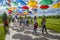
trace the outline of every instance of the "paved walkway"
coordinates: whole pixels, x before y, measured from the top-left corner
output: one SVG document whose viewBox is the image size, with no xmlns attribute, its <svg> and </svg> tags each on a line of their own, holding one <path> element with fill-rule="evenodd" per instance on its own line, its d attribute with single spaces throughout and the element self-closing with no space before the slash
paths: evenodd
<svg viewBox="0 0 60 40">
<path fill-rule="evenodd" d="M 5 40 L 60 40 L 60 33 L 57 33 L 51 30 L 48 30 L 48 35 L 42 35 L 41 31 L 41 27 L 40 29 L 39 27 L 37 33 L 38 31 L 38 36 L 32 34 L 33 30 L 33 26 L 31 24 L 30 27 L 27 27 L 19 26 L 19 23 L 17 23 L 13 24 L 12 22 L 11 25 L 9 29 L 9 31 L 6 35 L 6 36 Z M 18 26 L 16 28 L 15 24 Z"/>
</svg>

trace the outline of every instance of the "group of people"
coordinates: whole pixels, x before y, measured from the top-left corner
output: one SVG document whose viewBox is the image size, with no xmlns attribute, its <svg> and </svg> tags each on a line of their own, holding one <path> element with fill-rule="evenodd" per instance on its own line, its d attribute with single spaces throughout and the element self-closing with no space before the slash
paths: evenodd
<svg viewBox="0 0 60 40">
<path fill-rule="evenodd" d="M 21 16 L 20 21 L 20 25 L 21 27 L 23 23 L 24 26 L 28 26 L 29 28 L 29 19 L 27 18 L 22 18 Z"/>
<path fill-rule="evenodd" d="M 32 22 L 33 19 L 32 18 L 28 19 L 30 18 L 26 18 L 20 17 L 19 21 L 15 20 L 18 19 L 13 17 L 12 20 L 12 22 L 20 22 L 20 26 L 24 25 L 25 26 L 29 27 L 29 23 L 32 23 L 33 21 Z M 46 20 L 44 16 L 42 19 L 41 26 L 42 24 L 42 33 L 43 35 L 45 30 L 46 34 L 48 33 L 46 27 Z M 34 16 L 34 26 L 33 34 L 37 35 L 37 29 L 38 27 L 37 18 L 38 17 Z M 8 21 L 6 20 L 4 20 L 4 29 L 6 33 L 7 31 L 6 26 L 8 26 Z"/>
</svg>

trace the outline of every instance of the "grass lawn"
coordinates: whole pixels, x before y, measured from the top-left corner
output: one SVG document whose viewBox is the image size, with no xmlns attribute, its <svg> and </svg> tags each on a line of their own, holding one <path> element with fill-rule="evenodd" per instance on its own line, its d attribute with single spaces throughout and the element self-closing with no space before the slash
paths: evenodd
<svg viewBox="0 0 60 40">
<path fill-rule="evenodd" d="M 1 18 L 0 20 L 0 24 L 3 23 Z"/>
<path fill-rule="evenodd" d="M 5 34 L 3 26 L 1 24 L 3 23 L 1 18 L 0 21 L 0 40 L 4 40 L 5 39 L 5 35 L 4 32 Z"/>
<path fill-rule="evenodd" d="M 5 38 L 4 30 L 2 26 L 0 26 L 0 40 L 4 40 Z"/>
<path fill-rule="evenodd" d="M 55 31 L 60 33 L 60 19 L 45 19 L 47 20 L 46 25 L 48 29 L 51 29 Z M 37 21 L 40 27 L 41 23 L 41 20 L 42 19 L 38 18 Z"/>
</svg>

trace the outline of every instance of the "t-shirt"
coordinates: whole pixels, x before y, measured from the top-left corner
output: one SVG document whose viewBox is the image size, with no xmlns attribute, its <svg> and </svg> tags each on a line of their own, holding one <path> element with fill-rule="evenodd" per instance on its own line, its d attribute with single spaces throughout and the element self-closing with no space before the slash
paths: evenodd
<svg viewBox="0 0 60 40">
<path fill-rule="evenodd" d="M 38 24 L 36 22 L 34 25 L 34 29 L 37 29 Z"/>
</svg>

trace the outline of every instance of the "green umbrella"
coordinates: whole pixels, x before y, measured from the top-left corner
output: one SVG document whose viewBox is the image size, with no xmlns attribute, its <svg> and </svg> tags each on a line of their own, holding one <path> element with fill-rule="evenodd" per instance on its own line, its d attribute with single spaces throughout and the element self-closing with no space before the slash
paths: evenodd
<svg viewBox="0 0 60 40">
<path fill-rule="evenodd" d="M 10 3 L 14 6 L 18 6 L 18 3 L 14 2 Z"/>
<path fill-rule="evenodd" d="M 25 12 L 29 12 L 29 10 L 25 10 Z"/>
<path fill-rule="evenodd" d="M 51 0 L 43 0 L 38 4 L 45 5 L 49 5 L 53 3 L 53 1 Z"/>
</svg>

